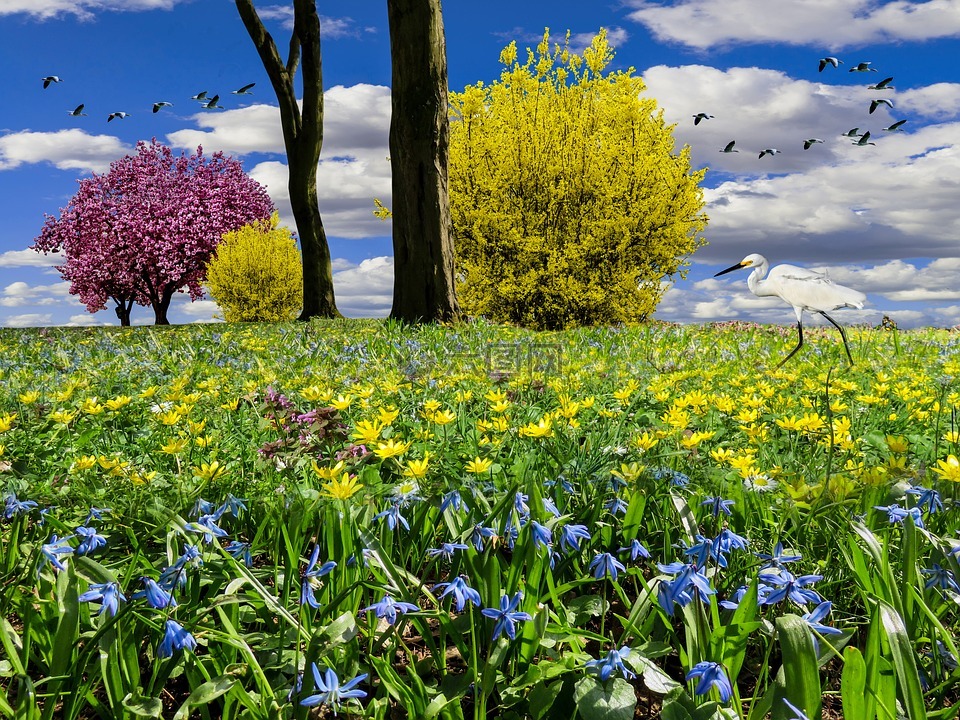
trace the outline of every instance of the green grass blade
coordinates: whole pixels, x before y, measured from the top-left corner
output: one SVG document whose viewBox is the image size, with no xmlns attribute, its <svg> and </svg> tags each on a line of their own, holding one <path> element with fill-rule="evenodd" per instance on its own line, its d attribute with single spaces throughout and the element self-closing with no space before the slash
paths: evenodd
<svg viewBox="0 0 960 720">
<path fill-rule="evenodd" d="M 886 635 L 901 691 L 902 701 L 910 720 L 926 720 L 927 714 L 923 699 L 923 692 L 915 659 L 914 649 L 903 620 L 891 605 L 881 600 L 879 604 L 881 623 Z"/>
<path fill-rule="evenodd" d="M 783 696 L 794 705 L 804 711 L 810 719 L 820 718 L 822 697 L 817 657 L 810 629 L 802 619 L 795 615 L 785 615 L 776 620 L 779 642 L 783 659 L 783 671 L 785 680 Z M 780 697 L 776 697 L 772 708 L 774 720 L 783 720 L 789 716 L 789 709 Z"/>
</svg>

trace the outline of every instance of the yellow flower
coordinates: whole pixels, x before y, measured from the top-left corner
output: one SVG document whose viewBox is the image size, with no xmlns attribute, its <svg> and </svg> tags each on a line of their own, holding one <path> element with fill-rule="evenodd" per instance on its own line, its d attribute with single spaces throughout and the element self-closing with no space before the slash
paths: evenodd
<svg viewBox="0 0 960 720">
<path fill-rule="evenodd" d="M 942 480 L 947 480 L 953 482 L 960 482 L 960 462 L 955 455 L 950 454 L 946 459 L 938 461 L 936 468 L 932 468 L 933 472 L 940 476 Z"/>
<path fill-rule="evenodd" d="M 332 398 L 333 394 L 332 390 L 323 388 L 316 385 L 312 385 L 301 390 L 299 394 L 306 400 L 309 402 L 320 402 L 324 403 L 328 401 Z"/>
<path fill-rule="evenodd" d="M 688 436 L 681 439 L 681 445 L 687 449 L 692 449 L 697 447 L 702 442 L 712 438 L 716 433 L 712 431 L 695 431 Z"/>
<path fill-rule="evenodd" d="M 623 388 L 616 390 L 613 394 L 614 398 L 621 402 L 621 404 L 627 404 L 634 393 L 638 388 L 639 384 L 635 379 L 631 378 Z"/>
<path fill-rule="evenodd" d="M 660 418 L 664 423 L 675 430 L 682 430 L 687 428 L 690 422 L 690 413 L 677 406 L 673 406 Z"/>
<path fill-rule="evenodd" d="M 532 437 L 536 438 L 552 436 L 552 422 L 549 417 L 545 417 L 537 423 L 530 423 L 518 430 L 521 437 Z"/>
<path fill-rule="evenodd" d="M 353 396 L 349 394 L 345 396 L 341 394 L 336 398 L 330 401 L 330 405 L 339 411 L 343 411 L 349 408 L 353 400 Z"/>
<path fill-rule="evenodd" d="M 399 414 L 399 410 L 392 405 L 378 410 L 378 418 L 384 427 L 385 426 L 389 425 L 395 421 Z"/>
<path fill-rule="evenodd" d="M 236 411 L 239 405 L 240 398 L 237 397 L 232 400 L 227 402 L 220 405 L 220 408 L 225 410 L 232 411 Z"/>
<path fill-rule="evenodd" d="M 50 414 L 50 418 L 56 423 L 66 426 L 76 417 L 76 413 L 66 410 L 56 410 Z"/>
<path fill-rule="evenodd" d="M 728 448 L 719 447 L 710 451 L 710 456 L 718 463 L 722 464 L 731 460 L 734 456 L 734 451 Z"/>
<path fill-rule="evenodd" d="M 161 446 L 161 451 L 167 454 L 176 455 L 183 451 L 186 447 L 187 443 L 187 439 L 183 437 L 177 437 L 170 440 L 165 444 Z"/>
<path fill-rule="evenodd" d="M 822 431 L 826 426 L 825 420 L 815 413 L 807 413 L 799 421 L 802 430 L 809 433 L 814 433 Z"/>
<path fill-rule="evenodd" d="M 407 452 L 411 446 L 412 442 L 397 442 L 395 439 L 391 438 L 385 442 L 378 443 L 373 452 L 382 459 L 386 459 L 399 456 Z"/>
<path fill-rule="evenodd" d="M 423 413 L 425 417 L 435 412 L 440 409 L 441 403 L 434 399 L 429 399 L 424 402 Z"/>
<path fill-rule="evenodd" d="M 29 405 L 35 403 L 39 399 L 40 395 L 39 391 L 32 390 L 19 394 L 19 401 L 25 405 Z"/>
<path fill-rule="evenodd" d="M 466 472 L 473 474 L 482 474 L 488 471 L 493 466 L 493 461 L 489 459 L 485 459 L 478 457 L 476 457 L 467 463 L 465 467 Z"/>
<path fill-rule="evenodd" d="M 193 421 L 188 419 L 188 424 L 189 432 L 194 435 L 198 435 L 204 431 L 206 424 L 206 419 L 198 422 Z"/>
<path fill-rule="evenodd" d="M 114 412 L 115 412 L 129 404 L 132 400 L 131 396 L 121 395 L 106 401 L 106 408 Z"/>
<path fill-rule="evenodd" d="M 0 415 L 0 433 L 9 431 L 12 427 L 15 420 L 16 420 L 17 416 L 16 414 L 10 413 L 11 414 Z"/>
<path fill-rule="evenodd" d="M 201 448 L 208 447 L 212 441 L 212 437 L 200 435 L 195 437 L 195 445 Z"/>
<path fill-rule="evenodd" d="M 504 413 L 510 408 L 511 404 L 508 400 L 503 400 L 495 403 L 491 404 L 490 409 L 492 412 L 500 414 Z"/>
<path fill-rule="evenodd" d="M 507 396 L 505 391 L 499 390 L 494 390 L 490 389 L 483 397 L 491 403 L 497 403 L 505 401 Z"/>
<path fill-rule="evenodd" d="M 906 453 L 908 448 L 908 442 L 905 437 L 899 436 L 887 435 L 885 439 L 889 449 L 894 453 Z"/>
<path fill-rule="evenodd" d="M 91 397 L 85 399 L 81 405 L 80 409 L 84 414 L 91 415 L 96 415 L 102 413 L 104 410 L 104 406 L 98 402 L 97 397 Z"/>
<path fill-rule="evenodd" d="M 611 475 L 620 478 L 629 484 L 637 480 L 644 471 L 646 467 L 635 462 L 627 464 L 623 462 L 618 469 L 611 470 Z"/>
<path fill-rule="evenodd" d="M 426 476 L 428 469 L 430 455 L 426 453 L 423 459 L 411 459 L 404 468 L 402 474 L 406 477 L 417 479 L 421 479 Z"/>
<path fill-rule="evenodd" d="M 221 477 L 226 473 L 226 468 L 215 460 L 210 463 L 201 463 L 201 467 L 193 467 L 194 476 L 201 481 L 212 481 Z"/>
<path fill-rule="evenodd" d="M 439 410 L 431 414 L 427 419 L 436 424 L 443 426 L 453 422 L 457 417 L 457 415 L 451 411 L 446 409 L 444 410 Z"/>
<path fill-rule="evenodd" d="M 733 399 L 727 396 L 718 396 L 714 399 L 713 406 L 720 412 L 726 414 L 732 413 L 736 405 Z"/>
<path fill-rule="evenodd" d="M 137 395 L 142 399 L 148 399 L 153 397 L 157 392 L 159 388 L 153 385 L 146 388 Z"/>
<path fill-rule="evenodd" d="M 345 465 L 343 461 L 340 461 L 332 467 L 328 468 L 320 468 L 316 461 L 312 461 L 312 469 L 318 477 L 324 480 L 332 480 L 339 476 L 344 471 Z"/>
<path fill-rule="evenodd" d="M 159 418 L 163 425 L 170 426 L 176 425 L 181 419 L 180 413 L 174 410 L 169 410 L 159 414 Z"/>
<path fill-rule="evenodd" d="M 761 414 L 759 409 L 748 410 L 746 409 L 742 409 L 735 417 L 736 421 L 742 424 L 748 424 L 756 422 L 759 418 Z"/>
<path fill-rule="evenodd" d="M 385 426 L 378 421 L 361 421 L 356 424 L 353 434 L 351 435 L 352 439 L 360 441 L 363 444 L 372 444 L 376 442 L 380 439 L 380 434 Z"/>
<path fill-rule="evenodd" d="M 469 402 L 473 396 L 473 392 L 468 390 L 466 391 L 461 390 L 456 393 L 455 398 L 456 403 L 462 403 Z"/>
<path fill-rule="evenodd" d="M 957 444 L 960 440 L 960 431 L 953 430 L 945 433 L 943 437 L 945 441 L 950 443 Z"/>
<path fill-rule="evenodd" d="M 802 419 L 792 416 L 787 416 L 787 417 L 775 419 L 775 424 L 780 427 L 788 431 L 797 432 L 801 431 L 803 428 Z"/>
<path fill-rule="evenodd" d="M 746 476 L 758 472 L 756 465 L 756 458 L 750 454 L 743 454 L 743 455 L 728 457 L 727 462 L 743 476 Z"/>
<path fill-rule="evenodd" d="M 336 500 L 347 500 L 361 490 L 363 486 L 358 480 L 357 476 L 347 473 L 343 473 L 322 486 L 325 495 Z"/>
<path fill-rule="evenodd" d="M 89 455 L 84 455 L 74 461 L 71 466 L 70 471 L 73 472 L 77 472 L 89 469 L 93 467 L 97 464 L 97 457 Z"/>
<path fill-rule="evenodd" d="M 97 461 L 101 467 L 105 470 L 109 471 L 114 469 L 120 464 L 117 459 L 108 457 L 104 455 L 97 456 Z"/>
<path fill-rule="evenodd" d="M 642 452 L 647 452 L 659 443 L 659 439 L 647 432 L 643 432 L 633 438 L 632 442 L 635 447 Z"/>
</svg>

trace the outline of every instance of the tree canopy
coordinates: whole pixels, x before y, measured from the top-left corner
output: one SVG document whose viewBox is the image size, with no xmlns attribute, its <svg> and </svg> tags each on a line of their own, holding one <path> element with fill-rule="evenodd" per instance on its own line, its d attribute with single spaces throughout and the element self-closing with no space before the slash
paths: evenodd
<svg viewBox="0 0 960 720">
<path fill-rule="evenodd" d="M 504 48 L 500 59 L 504 67 L 499 80 L 487 86 L 482 82 L 451 94 L 450 198 L 455 237 L 459 300 L 465 312 L 499 321 L 546 329 L 644 320 L 653 312 L 669 281 L 685 275 L 689 255 L 705 241 L 699 235 L 706 223 L 700 182 L 705 172 L 691 170 L 688 147 L 675 152 L 671 126 L 666 124 L 655 100 L 640 96 L 646 85 L 630 70 L 607 72 L 614 55 L 602 29 L 581 56 L 557 44 L 551 52 L 547 31 L 535 52 L 528 49 L 525 63 L 518 62 L 515 42 Z"/>
<path fill-rule="evenodd" d="M 202 297 L 206 267 L 223 234 L 258 219 L 269 218 L 274 208 L 265 188 L 245 174 L 239 161 L 219 153 L 205 157 L 200 147 L 194 154 L 175 157 L 171 149 L 155 141 L 138 143 L 136 153 L 114 161 L 107 173 L 79 180 L 79 190 L 58 217 L 48 216 L 41 233 L 32 247 L 39 252 L 62 252 L 64 263 L 56 268 L 91 313 L 105 308 L 108 299 L 114 299 L 122 325 L 128 324 L 132 302 L 153 307 L 157 324 L 168 324 L 167 313 L 173 293 L 186 290 L 193 301 Z"/>
</svg>

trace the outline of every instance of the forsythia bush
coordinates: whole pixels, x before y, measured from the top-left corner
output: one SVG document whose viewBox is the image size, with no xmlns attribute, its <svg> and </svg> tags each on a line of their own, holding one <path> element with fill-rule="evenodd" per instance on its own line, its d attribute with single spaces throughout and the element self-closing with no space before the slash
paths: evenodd
<svg viewBox="0 0 960 720">
<path fill-rule="evenodd" d="M 505 67 L 500 80 L 486 87 L 482 82 L 451 95 L 450 200 L 455 235 L 459 301 L 467 313 L 535 328 L 551 329 L 642 320 L 652 313 L 671 279 L 685 276 L 688 256 L 704 242 L 698 235 L 706 225 L 700 183 L 705 171 L 691 171 L 688 147 L 675 154 L 672 133 L 654 99 L 639 97 L 646 85 L 631 70 L 603 74 L 613 56 L 602 29 L 581 57 L 558 45 L 551 54 L 546 31 L 536 53 L 529 49 L 526 63 L 519 64 L 515 42 L 505 48 L 500 58 Z"/>
<path fill-rule="evenodd" d="M 207 285 L 209 292 L 219 305 L 227 322 L 262 321 L 285 321 L 295 319 L 302 306 L 302 260 L 295 241 L 287 227 L 278 227 L 279 215 L 275 211 L 270 219 L 246 225 L 236 231 L 226 233 L 217 247 L 216 252 L 207 269 Z"/>
</svg>

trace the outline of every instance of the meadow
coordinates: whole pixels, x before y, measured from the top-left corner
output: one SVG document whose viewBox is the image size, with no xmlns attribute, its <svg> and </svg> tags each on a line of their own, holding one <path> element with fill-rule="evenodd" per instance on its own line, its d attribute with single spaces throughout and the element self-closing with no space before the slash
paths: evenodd
<svg viewBox="0 0 960 720">
<path fill-rule="evenodd" d="M 772 370 L 795 342 L 794 329 L 738 324 L 699 327 L 664 325 L 536 333 L 482 323 L 411 328 L 385 321 L 329 321 L 304 324 L 6 330 L 0 335 L 0 475 L 4 496 L 0 551 L 0 715 L 21 718 L 401 718 L 581 718 L 588 720 L 747 718 L 948 719 L 960 713 L 958 651 L 960 334 L 941 330 L 849 329 L 856 366 L 849 368 L 835 333 L 810 329 L 803 349 L 779 371 Z"/>
</svg>

